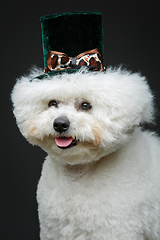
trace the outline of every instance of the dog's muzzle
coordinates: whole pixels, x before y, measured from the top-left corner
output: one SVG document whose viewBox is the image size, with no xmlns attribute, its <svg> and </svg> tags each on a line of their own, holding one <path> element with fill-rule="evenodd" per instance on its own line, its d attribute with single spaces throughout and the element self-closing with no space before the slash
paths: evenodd
<svg viewBox="0 0 160 240">
<path fill-rule="evenodd" d="M 58 137 L 55 137 L 55 142 L 57 146 L 58 147 L 62 149 L 65 149 L 70 148 L 77 145 L 78 141 L 77 139 L 76 141 L 76 138 L 66 136 L 65 137 L 63 133 L 64 133 L 68 130 L 70 125 L 70 120 L 69 122 L 68 118 L 64 117 L 59 117 L 57 118 L 56 118 L 53 124 L 54 130 L 58 133 L 59 133 Z"/>
</svg>

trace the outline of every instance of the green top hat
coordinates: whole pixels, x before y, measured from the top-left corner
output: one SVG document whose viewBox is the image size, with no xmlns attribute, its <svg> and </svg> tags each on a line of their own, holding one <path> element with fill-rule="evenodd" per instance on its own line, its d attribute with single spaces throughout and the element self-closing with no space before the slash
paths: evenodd
<svg viewBox="0 0 160 240">
<path fill-rule="evenodd" d="M 103 58 L 104 60 L 103 51 L 103 35 L 102 18 L 102 14 L 98 12 L 73 12 L 69 13 L 54 14 L 45 16 L 40 18 L 41 23 L 42 35 L 43 54 L 44 60 L 44 66 L 46 74 L 39 76 L 40 79 L 46 77 L 48 73 L 49 75 L 60 74 L 67 71 L 67 72 L 71 73 L 75 71 L 84 65 L 89 66 L 89 70 L 97 70 L 103 71 Z M 100 68 L 96 68 L 97 62 L 100 66 Z M 87 62 L 92 62 L 91 67 Z M 93 60 L 97 59 L 96 64 Z M 74 65 L 78 62 L 79 66 Z M 89 59 L 85 58 L 89 55 Z"/>
</svg>

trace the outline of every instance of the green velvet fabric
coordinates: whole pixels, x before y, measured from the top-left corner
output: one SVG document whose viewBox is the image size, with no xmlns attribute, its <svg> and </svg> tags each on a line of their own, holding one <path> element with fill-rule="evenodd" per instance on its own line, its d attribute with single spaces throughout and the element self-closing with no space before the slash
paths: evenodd
<svg viewBox="0 0 160 240">
<path fill-rule="evenodd" d="M 44 63 L 44 69 L 47 65 L 46 62 L 49 50 L 62 52 L 66 53 L 69 57 L 74 57 L 81 53 L 91 49 L 98 48 L 101 54 L 103 60 L 103 35 L 102 18 L 102 14 L 98 12 L 73 12 L 69 13 L 65 13 L 49 15 L 41 17 L 40 22 L 41 20 L 42 38 L 43 51 Z"/>
<path fill-rule="evenodd" d="M 63 70 L 53 71 L 46 73 L 43 74 L 31 79 L 29 82 L 31 82 L 35 80 L 41 80 L 45 79 L 49 78 L 48 79 L 53 76 L 65 74 L 63 73 L 73 74 L 71 73 L 76 73 L 76 72 L 80 70 L 78 69 L 65 69 Z M 82 72 L 82 74 L 84 73 L 88 73 L 91 71 L 86 71 Z M 94 71 L 95 74 L 100 72 L 98 72 L 98 71 Z"/>
</svg>

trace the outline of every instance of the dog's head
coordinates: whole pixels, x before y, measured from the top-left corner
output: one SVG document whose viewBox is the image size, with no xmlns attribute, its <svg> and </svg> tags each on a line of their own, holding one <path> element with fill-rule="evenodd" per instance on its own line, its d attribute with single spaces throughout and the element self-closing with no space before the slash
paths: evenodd
<svg viewBox="0 0 160 240">
<path fill-rule="evenodd" d="M 16 84 L 12 93 L 12 99 L 14 107 L 14 113 L 19 127 L 24 137 L 31 143 L 39 146 L 45 150 L 50 156 L 63 163 L 76 164 L 89 162 L 100 158 L 115 151 L 129 141 L 132 135 L 135 126 L 143 122 L 148 122 L 152 121 L 153 112 L 152 95 L 144 78 L 136 74 L 131 74 L 125 71 L 108 69 L 105 73 L 96 73 L 80 72 L 73 74 L 67 74 L 59 75 L 42 80 L 37 80 L 29 81 L 33 75 L 26 77 L 22 77 Z"/>
</svg>

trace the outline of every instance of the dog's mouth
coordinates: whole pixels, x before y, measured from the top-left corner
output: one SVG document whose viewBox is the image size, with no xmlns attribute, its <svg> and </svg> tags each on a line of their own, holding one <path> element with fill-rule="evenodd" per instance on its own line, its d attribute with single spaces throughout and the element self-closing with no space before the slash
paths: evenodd
<svg viewBox="0 0 160 240">
<path fill-rule="evenodd" d="M 58 147 L 62 149 L 66 149 L 76 146 L 78 144 L 78 140 L 75 139 L 77 138 L 73 139 L 72 137 L 55 137 L 55 142 L 57 146 Z"/>
</svg>

